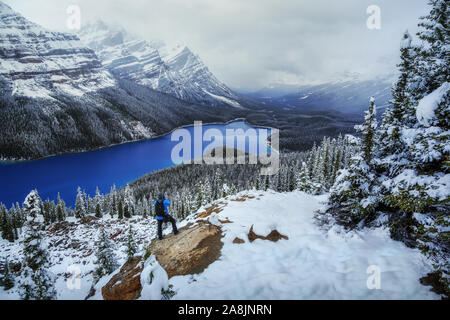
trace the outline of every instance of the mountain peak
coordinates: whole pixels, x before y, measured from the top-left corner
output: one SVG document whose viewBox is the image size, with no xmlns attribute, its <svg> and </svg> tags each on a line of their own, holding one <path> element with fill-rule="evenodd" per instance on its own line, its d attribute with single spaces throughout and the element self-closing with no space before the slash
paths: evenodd
<svg viewBox="0 0 450 320">
<path fill-rule="evenodd" d="M 107 23 L 102 20 L 95 20 L 97 21 L 92 21 L 86 24 L 81 28 L 77 34 L 84 43 L 92 49 L 97 51 L 113 46 L 120 45 L 126 42 L 131 41 L 137 38 L 129 33 L 122 27 L 118 25 L 112 24 Z"/>
<path fill-rule="evenodd" d="M 196 54 L 192 52 L 186 44 L 179 42 L 169 46 L 162 41 L 149 41 L 136 37 L 129 36 L 128 32 L 121 27 L 114 27 L 100 21 L 86 25 L 79 33 L 81 40 L 97 53 L 106 68 L 118 77 L 133 81 L 190 102 L 211 105 L 237 105 L 238 96 L 216 78 Z"/>
</svg>

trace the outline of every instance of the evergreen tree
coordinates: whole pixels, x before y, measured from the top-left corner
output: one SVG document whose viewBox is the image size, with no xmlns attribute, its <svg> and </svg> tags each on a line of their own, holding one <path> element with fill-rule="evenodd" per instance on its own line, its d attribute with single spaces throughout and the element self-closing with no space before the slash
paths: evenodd
<svg viewBox="0 0 450 320">
<path fill-rule="evenodd" d="M 365 115 L 365 122 L 361 125 L 356 128 L 363 136 L 362 144 L 362 148 L 363 156 L 365 162 L 370 165 L 371 164 L 374 151 L 375 141 L 375 133 L 377 129 L 376 109 L 375 104 L 375 99 L 372 97 L 370 100 L 370 105 L 368 110 Z"/>
<path fill-rule="evenodd" d="M 22 276 L 19 283 L 21 297 L 26 300 L 45 300 L 56 299 L 55 280 L 54 276 L 48 271 L 49 267 L 48 254 L 42 243 L 42 234 L 40 228 L 42 221 L 42 217 L 39 204 L 40 199 L 35 189 L 27 197 L 23 206 L 27 212 L 28 218 L 24 235 L 23 248 L 23 255 L 24 255 Z"/>
<path fill-rule="evenodd" d="M 87 206 L 85 194 L 82 192 L 80 187 L 78 187 L 77 192 L 75 207 L 75 217 L 79 219 L 81 219 L 85 217 L 87 213 Z"/>
<path fill-rule="evenodd" d="M 57 220 L 60 221 L 64 221 L 66 216 L 66 207 L 65 202 L 61 199 L 60 194 L 58 191 L 57 200 L 57 205 L 56 210 Z"/>
<path fill-rule="evenodd" d="M 10 228 L 7 209 L 6 208 L 2 203 L 0 206 L 0 225 L 2 233 L 2 238 L 4 239 L 8 239 L 10 232 Z"/>
<path fill-rule="evenodd" d="M 101 218 L 102 216 L 101 207 L 100 203 L 97 203 L 96 206 L 95 213 L 95 217 L 97 218 Z"/>
<path fill-rule="evenodd" d="M 96 262 L 95 260 L 96 268 L 94 271 L 94 282 L 96 283 L 100 278 L 113 272 L 118 266 L 114 253 L 112 243 L 108 236 L 103 227 L 102 226 L 99 233 L 98 238 L 95 243 L 96 250 L 95 252 Z"/>
<path fill-rule="evenodd" d="M 118 206 L 118 219 L 123 219 L 124 215 L 123 217 L 123 204 L 121 199 L 119 197 Z"/>
<path fill-rule="evenodd" d="M 131 261 L 134 257 L 137 251 L 137 245 L 135 241 L 134 242 L 132 227 L 130 223 L 129 230 L 127 240 L 125 253 L 127 254 L 127 261 Z"/>
<path fill-rule="evenodd" d="M 36 219 L 36 221 L 43 221 L 42 212 L 42 208 L 41 206 L 42 202 L 37 190 L 32 190 L 27 196 L 24 202 L 23 207 L 23 211 L 27 219 L 31 218 L 32 219 Z"/>
<path fill-rule="evenodd" d="M 310 181 L 308 169 L 308 165 L 304 162 L 303 161 L 301 169 L 297 177 L 297 186 L 298 190 L 309 193 L 310 191 L 310 187 L 311 182 Z"/>
<path fill-rule="evenodd" d="M 368 166 L 363 157 L 363 151 L 351 158 L 349 168 L 341 170 L 333 186 L 330 191 L 330 196 L 328 202 L 329 207 L 327 211 L 333 215 L 338 223 L 350 228 L 354 228 L 367 217 L 374 212 L 376 205 L 376 197 L 372 196 L 371 190 L 372 182 L 375 177 Z"/>
<path fill-rule="evenodd" d="M 15 283 L 14 277 L 12 273 L 11 272 L 9 263 L 7 259 L 5 259 L 4 267 L 3 272 L 0 279 L 0 285 L 4 287 L 5 290 L 8 290 L 14 287 Z"/>
<path fill-rule="evenodd" d="M 377 129 L 376 112 L 374 98 L 371 98 L 369 109 L 365 115 L 365 123 L 354 128 L 361 133 L 363 139 L 354 138 L 352 142 L 358 151 L 355 155 L 351 158 L 349 168 L 341 171 L 334 186 L 332 187 L 329 199 L 329 207 L 328 211 L 334 216 L 339 223 L 348 227 L 353 228 L 363 221 L 367 223 L 375 218 L 375 212 L 379 200 L 376 195 L 378 189 L 375 185 L 376 173 L 371 163 L 373 156 L 375 142 L 374 140 L 375 130 Z"/>
<path fill-rule="evenodd" d="M 449 16 L 450 16 L 448 0 L 428 0 L 431 7 L 429 14 L 421 18 L 419 25 L 420 29 L 417 35 L 423 41 L 424 45 L 417 49 L 417 58 L 415 61 L 418 70 L 414 89 L 417 93 L 419 99 L 436 90 L 445 82 L 450 82 L 449 70 L 450 60 L 448 45 L 450 41 Z"/>
<path fill-rule="evenodd" d="M 124 192 L 123 210 L 123 214 L 125 218 L 131 218 L 131 216 L 134 210 L 135 205 L 134 196 L 130 187 L 128 186 L 130 185 L 126 185 Z"/>
</svg>

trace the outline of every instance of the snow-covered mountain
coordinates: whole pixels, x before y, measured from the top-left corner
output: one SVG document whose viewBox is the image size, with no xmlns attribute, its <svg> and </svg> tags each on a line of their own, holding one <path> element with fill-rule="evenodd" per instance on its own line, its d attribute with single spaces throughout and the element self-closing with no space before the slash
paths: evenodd
<svg viewBox="0 0 450 320">
<path fill-rule="evenodd" d="M 3 90 L 7 89 L 15 96 L 33 97 L 51 99 L 58 92 L 67 93 L 73 95 L 79 95 L 115 85 L 115 81 L 111 74 L 103 68 L 94 51 L 83 45 L 75 35 L 49 31 L 36 24 L 29 21 L 0 1 L 0 78 L 3 84 Z"/>
<path fill-rule="evenodd" d="M 298 86 L 277 84 L 257 91 L 252 93 L 246 93 L 245 95 L 258 101 L 277 106 L 289 109 L 305 111 L 330 110 L 336 110 L 345 113 L 362 114 L 368 107 L 370 97 L 374 96 L 376 100 L 377 108 L 382 109 L 388 106 L 391 95 L 392 80 L 390 77 L 367 80 L 361 80 L 357 77 L 354 77 L 316 85 L 306 85 Z"/>
<path fill-rule="evenodd" d="M 238 95 L 217 79 L 200 59 L 198 55 L 194 54 L 187 46 L 181 44 L 171 48 L 160 41 L 146 41 L 132 35 L 122 28 L 117 26 L 111 26 L 101 21 L 97 21 L 86 25 L 80 30 L 79 35 L 81 39 L 86 45 L 95 50 L 105 67 L 114 74 L 121 78 L 135 81 L 140 84 L 190 102 L 211 105 L 230 105 L 236 107 L 240 107 Z"/>
<path fill-rule="evenodd" d="M 190 124 L 195 120 L 202 120 L 206 122 L 228 121 L 243 115 L 235 115 L 234 111 L 242 110 L 234 107 L 226 106 L 216 107 L 195 105 L 128 80 L 118 78 L 104 67 L 95 52 L 80 41 L 77 35 L 50 31 L 28 20 L 0 1 L 0 159 L 30 159 L 65 152 L 81 151 L 151 137 L 156 134 L 166 133 L 178 126 Z M 182 63 L 177 63 L 187 51 L 183 50 L 177 54 L 165 55 L 173 69 Z M 108 43 L 113 44 L 116 38 L 106 39 L 101 45 Z M 137 52 L 139 47 L 129 47 Z"/>
</svg>

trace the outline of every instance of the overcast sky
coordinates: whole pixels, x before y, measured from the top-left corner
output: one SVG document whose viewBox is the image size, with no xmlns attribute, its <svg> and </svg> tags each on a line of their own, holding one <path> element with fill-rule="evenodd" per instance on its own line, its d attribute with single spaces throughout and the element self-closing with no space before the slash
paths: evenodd
<svg viewBox="0 0 450 320">
<path fill-rule="evenodd" d="M 361 73 L 367 78 L 393 71 L 398 60 L 400 37 L 406 29 L 415 34 L 418 18 L 428 12 L 427 0 L 195 0 L 2 0 L 27 18 L 52 30 L 67 31 L 66 24 L 67 16 L 66 11 L 68 4 L 77 4 L 81 9 L 82 24 L 97 19 L 122 25 L 126 29 L 147 39 L 162 39 L 169 43 L 182 42 L 190 47 L 219 79 L 234 88 L 255 89 L 275 83 L 306 83 L 327 81 L 346 73 Z M 378 5 L 381 10 L 381 30 L 369 30 L 365 23 L 369 16 L 366 12 L 368 5 Z"/>
</svg>

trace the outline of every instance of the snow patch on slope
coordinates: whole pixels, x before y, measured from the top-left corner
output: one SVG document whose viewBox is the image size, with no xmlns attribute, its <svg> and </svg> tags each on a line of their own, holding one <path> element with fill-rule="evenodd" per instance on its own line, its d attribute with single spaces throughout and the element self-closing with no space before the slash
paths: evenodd
<svg viewBox="0 0 450 320">
<path fill-rule="evenodd" d="M 244 108 L 236 101 L 232 100 L 225 97 L 216 95 L 211 93 L 206 90 L 204 90 L 205 92 L 211 96 L 216 99 L 224 102 L 230 105 L 231 106 L 238 108 Z"/>
</svg>

